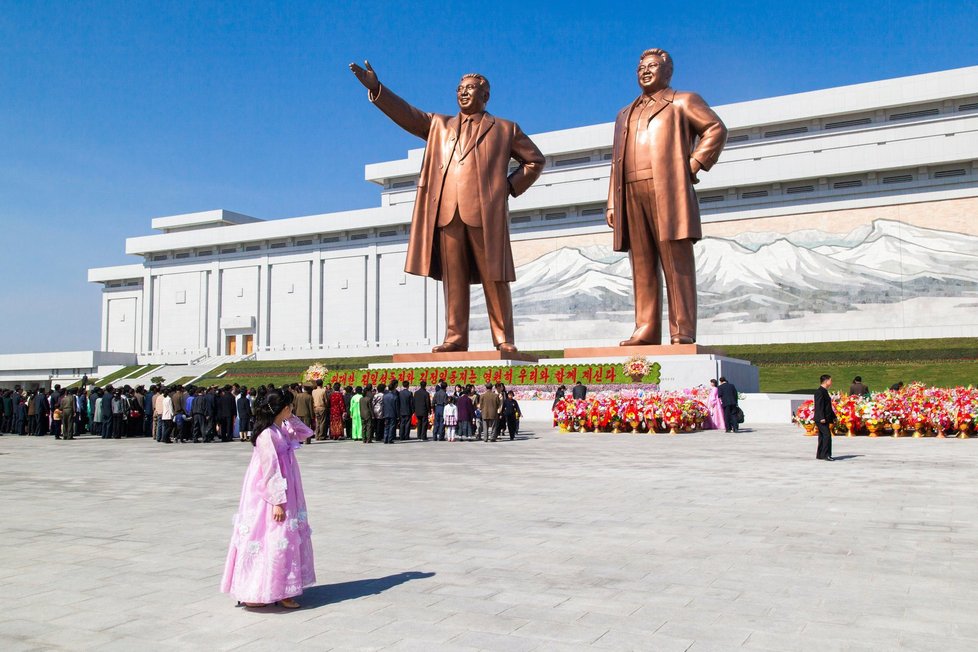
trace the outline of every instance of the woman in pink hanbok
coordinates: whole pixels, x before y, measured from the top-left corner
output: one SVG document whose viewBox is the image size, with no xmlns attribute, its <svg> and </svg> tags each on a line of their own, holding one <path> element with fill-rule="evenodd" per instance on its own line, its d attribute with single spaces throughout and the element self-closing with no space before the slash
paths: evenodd
<svg viewBox="0 0 978 652">
<path fill-rule="evenodd" d="M 293 395 L 286 389 L 270 391 L 257 409 L 252 441 L 254 448 L 252 459 L 246 472 L 221 586 L 221 591 L 232 595 L 247 607 L 260 607 L 275 603 L 286 608 L 298 608 L 299 604 L 292 598 L 302 594 L 303 588 L 316 582 L 311 536 L 303 489 L 295 451 L 313 432 L 291 413 Z"/>
<path fill-rule="evenodd" d="M 708 428 L 715 429 L 725 430 L 725 425 L 722 405 L 718 395 L 718 381 L 712 378 L 710 381 L 711 388 L 707 402 L 707 406 L 710 414 Z"/>
</svg>

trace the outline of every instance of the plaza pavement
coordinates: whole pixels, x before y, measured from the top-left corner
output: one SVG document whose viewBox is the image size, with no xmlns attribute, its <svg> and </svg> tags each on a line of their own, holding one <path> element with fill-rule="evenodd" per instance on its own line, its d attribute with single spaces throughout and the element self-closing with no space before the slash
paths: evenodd
<svg viewBox="0 0 978 652">
<path fill-rule="evenodd" d="M 814 461 L 815 442 L 793 427 L 763 427 L 737 436 L 713 433 L 666 436 L 558 434 L 540 423 L 526 425 L 518 442 L 378 444 L 316 443 L 299 451 L 313 534 L 319 585 L 301 597 L 304 609 L 247 611 L 217 590 L 250 445 L 236 443 L 163 446 L 146 440 L 102 441 L 3 436 L 0 443 L 0 650 L 60 649 L 81 650 L 548 650 L 978 650 L 978 515 L 975 440 L 835 439 L 836 463 Z"/>
</svg>

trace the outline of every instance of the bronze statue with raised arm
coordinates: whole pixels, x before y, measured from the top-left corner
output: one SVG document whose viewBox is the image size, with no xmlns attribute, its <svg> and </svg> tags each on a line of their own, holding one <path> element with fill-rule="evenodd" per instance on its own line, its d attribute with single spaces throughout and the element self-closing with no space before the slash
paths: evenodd
<svg viewBox="0 0 978 652">
<path fill-rule="evenodd" d="M 619 112 L 616 120 L 606 223 L 614 230 L 615 251 L 628 251 L 632 267 L 635 298 L 635 331 L 621 346 L 661 344 L 661 292 L 659 272 L 661 267 L 667 291 L 671 344 L 692 344 L 696 341 L 697 297 L 693 244 L 702 238 L 698 201 L 693 189 L 699 170 L 708 171 L 716 162 L 726 142 L 727 130 L 718 116 L 698 94 L 673 90 L 669 85 L 674 70 L 670 54 L 660 49 L 649 49 L 641 54 L 636 77 L 643 93 Z"/>
<path fill-rule="evenodd" d="M 427 142 L 410 230 L 405 272 L 443 281 L 446 325 L 444 342 L 432 350 L 437 353 L 469 350 L 470 284 L 481 282 L 485 296 L 491 332 L 495 347 L 502 352 L 516 352 L 510 283 L 516 280 L 509 233 L 508 195 L 515 197 L 527 190 L 541 174 L 546 159 L 516 123 L 492 116 L 485 111 L 490 89 L 488 80 L 480 74 L 464 74 L 455 92 L 460 112 L 452 116 L 421 111 L 407 103 L 380 82 L 368 61 L 364 67 L 350 63 L 350 69 L 368 90 L 369 100 L 402 128 Z M 510 174 L 509 160 L 515 159 L 519 166 Z"/>
</svg>

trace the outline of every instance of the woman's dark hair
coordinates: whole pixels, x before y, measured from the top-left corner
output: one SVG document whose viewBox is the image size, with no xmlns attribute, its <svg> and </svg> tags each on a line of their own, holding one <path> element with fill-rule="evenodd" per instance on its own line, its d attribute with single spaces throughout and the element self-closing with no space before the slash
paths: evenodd
<svg viewBox="0 0 978 652">
<path fill-rule="evenodd" d="M 256 411 L 256 419 L 253 428 L 254 435 L 251 439 L 253 446 L 255 446 L 258 438 L 264 431 L 273 424 L 277 416 L 287 407 L 291 405 L 294 399 L 292 392 L 286 389 L 280 390 L 271 390 L 267 392 L 263 400 L 260 401 Z"/>
</svg>

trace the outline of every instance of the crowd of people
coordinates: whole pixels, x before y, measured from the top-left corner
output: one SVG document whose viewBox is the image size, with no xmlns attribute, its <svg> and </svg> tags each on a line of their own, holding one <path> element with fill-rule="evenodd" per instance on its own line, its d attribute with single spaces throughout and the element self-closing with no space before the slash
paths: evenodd
<svg viewBox="0 0 978 652">
<path fill-rule="evenodd" d="M 251 388 L 237 384 L 203 387 L 158 384 L 147 387 L 83 386 L 79 388 L 13 389 L 0 391 L 0 434 L 47 436 L 68 441 L 81 434 L 91 434 L 106 439 L 147 437 L 161 443 L 250 441 L 258 407 L 275 385 L 263 385 Z M 326 387 L 321 379 L 313 385 L 291 384 L 292 412 L 315 433 L 308 439 L 327 440 L 347 439 L 371 443 L 376 440 L 388 444 L 411 439 L 412 430 L 420 441 L 497 441 L 501 435 L 515 440 L 521 417 L 519 403 L 503 384 L 487 384 L 480 394 L 473 385 L 449 387 L 444 381 L 429 388 L 425 381 L 413 389 L 408 381 L 394 381 L 388 384 L 343 387 L 338 383 Z"/>
</svg>

